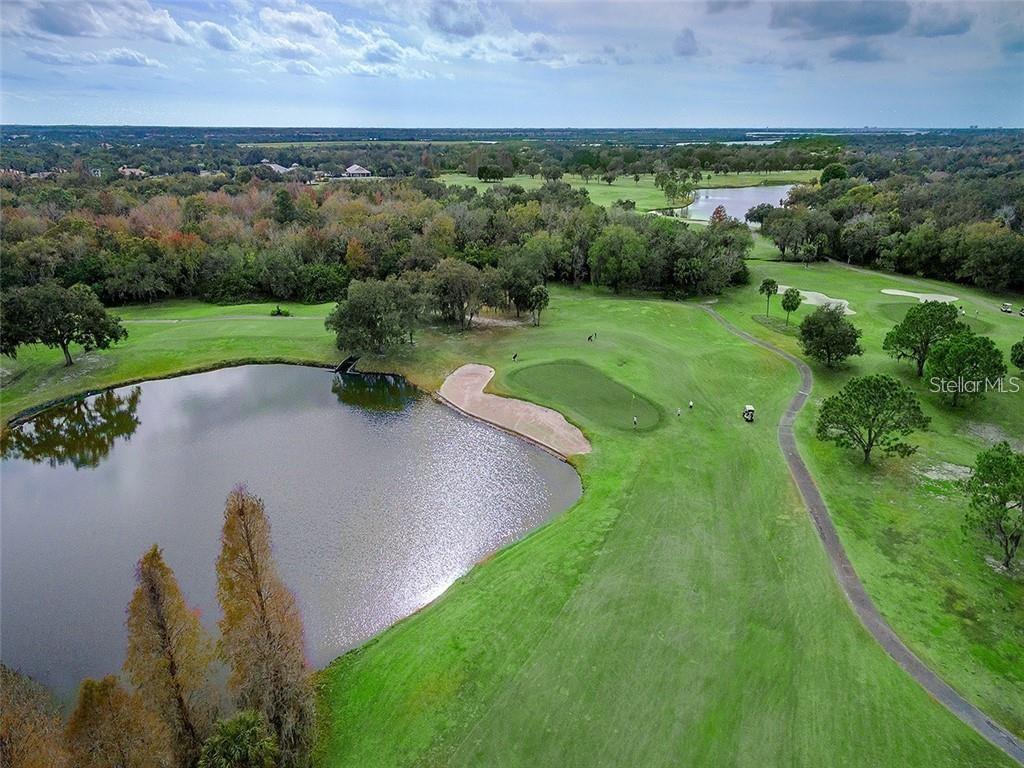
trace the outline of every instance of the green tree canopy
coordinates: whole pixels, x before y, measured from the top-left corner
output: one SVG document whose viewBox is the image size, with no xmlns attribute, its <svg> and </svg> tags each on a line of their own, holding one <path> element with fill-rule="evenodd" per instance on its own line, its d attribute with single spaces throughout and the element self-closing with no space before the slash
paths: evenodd
<svg viewBox="0 0 1024 768">
<path fill-rule="evenodd" d="M 786 312 L 786 324 L 789 325 L 790 314 L 798 309 L 803 300 L 801 292 L 797 289 L 793 287 L 788 287 L 784 293 L 781 302 L 782 309 Z"/>
<path fill-rule="evenodd" d="M 858 448 L 863 452 L 864 462 L 869 464 L 873 448 L 879 447 L 888 455 L 908 456 L 917 448 L 901 440 L 913 431 L 926 428 L 930 420 L 922 414 L 916 395 L 909 388 L 888 375 L 871 375 L 863 377 L 856 377 L 847 382 L 838 393 L 825 399 L 819 412 L 816 431 L 818 439 L 834 442 L 841 447 Z"/>
<path fill-rule="evenodd" d="M 1023 372 L 1024 372 L 1024 339 L 1015 343 L 1011 348 L 1010 357 L 1011 363 Z"/>
<path fill-rule="evenodd" d="M 978 454 L 972 476 L 964 482 L 963 487 L 970 497 L 970 505 L 965 517 L 964 527 L 966 532 L 977 533 L 998 544 L 1002 552 L 1002 565 L 1009 568 L 1024 538 L 1024 454 L 1015 453 L 1006 441 Z"/>
<path fill-rule="evenodd" d="M 958 319 L 959 311 L 954 304 L 935 301 L 927 301 L 910 307 L 904 319 L 889 331 L 883 342 L 883 349 L 896 359 L 910 359 L 915 361 L 917 368 L 917 376 L 922 376 L 927 358 L 934 344 L 943 339 L 969 329 Z"/>
<path fill-rule="evenodd" d="M 616 292 L 625 287 L 633 287 L 639 282 L 641 275 L 641 266 L 644 256 L 644 241 L 634 229 L 620 224 L 612 224 L 605 228 L 590 247 L 588 255 L 592 278 L 596 284 L 609 286 Z"/>
<path fill-rule="evenodd" d="M 768 316 L 770 309 L 771 298 L 776 295 L 779 287 L 777 281 L 771 278 L 765 278 L 762 282 L 759 288 L 759 293 L 766 297 L 766 317 Z"/>
<path fill-rule="evenodd" d="M 73 343 L 81 344 L 87 351 L 105 348 L 128 336 L 119 318 L 109 314 L 91 288 L 81 283 L 66 289 L 54 281 L 7 291 L 0 302 L 0 353 L 15 358 L 19 346 L 38 342 L 50 348 L 58 347 L 63 351 L 66 367 L 74 363 L 69 347 Z"/>
<path fill-rule="evenodd" d="M 839 179 L 839 180 L 848 178 L 849 174 L 847 168 L 841 163 L 835 162 L 827 165 L 823 168 L 820 177 L 820 184 L 824 185 L 833 180 Z"/>
<path fill-rule="evenodd" d="M 217 723 L 214 731 L 204 744 L 198 762 L 198 768 L 276 768 L 279 754 L 275 737 L 269 729 L 263 716 L 253 710 L 242 710 L 231 717 Z"/>
<path fill-rule="evenodd" d="M 950 400 L 954 406 L 966 398 L 983 397 L 987 389 L 1006 373 L 1006 366 L 1001 353 L 992 340 L 967 330 L 941 340 L 935 344 L 926 362 L 926 369 L 931 387 Z"/>
<path fill-rule="evenodd" d="M 842 306 L 837 305 L 819 306 L 813 313 L 804 318 L 800 325 L 800 342 L 804 353 L 822 362 L 830 368 L 835 367 L 849 357 L 863 354 L 859 341 L 862 332 L 845 317 Z"/>
</svg>

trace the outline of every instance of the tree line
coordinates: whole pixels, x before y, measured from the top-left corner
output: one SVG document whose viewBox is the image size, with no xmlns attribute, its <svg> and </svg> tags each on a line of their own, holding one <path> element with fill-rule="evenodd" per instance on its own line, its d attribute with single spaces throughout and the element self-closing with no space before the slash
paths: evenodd
<svg viewBox="0 0 1024 768">
<path fill-rule="evenodd" d="M 241 487 L 228 494 L 216 568 L 220 637 L 216 642 L 203 630 L 196 612 L 187 605 L 173 571 L 156 545 L 143 554 L 135 569 L 136 586 L 127 610 L 128 645 L 122 675 L 82 681 L 72 712 L 65 723 L 47 690 L 8 667 L 0 666 L 0 756 L 8 768 L 299 768 L 311 766 L 315 740 L 315 698 L 304 655 L 302 621 L 294 598 L 282 581 L 272 555 L 270 524 L 262 501 Z M 217 663 L 227 665 L 229 702 L 215 676 Z"/>
</svg>

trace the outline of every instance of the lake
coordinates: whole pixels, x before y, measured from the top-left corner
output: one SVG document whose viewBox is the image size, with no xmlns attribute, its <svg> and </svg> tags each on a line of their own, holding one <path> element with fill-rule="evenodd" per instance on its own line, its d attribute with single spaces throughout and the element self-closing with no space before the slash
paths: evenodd
<svg viewBox="0 0 1024 768">
<path fill-rule="evenodd" d="M 0 647 L 3 661 L 67 696 L 84 677 L 98 677 L 119 671 L 126 646 L 125 609 L 132 595 L 134 563 L 152 543 L 159 543 L 190 604 L 199 608 L 204 625 L 214 632 L 219 615 L 214 571 L 225 497 L 239 483 L 264 499 L 272 527 L 274 551 L 283 578 L 295 593 L 304 616 L 308 662 L 319 667 L 434 599 L 477 561 L 567 509 L 581 494 L 580 478 L 570 466 L 531 444 L 453 412 L 397 377 L 336 376 L 330 370 L 283 365 L 232 368 L 125 387 L 53 408 L 6 436 L 0 474 L 2 489 L 0 560 Z"/>
<path fill-rule="evenodd" d="M 696 189 L 694 202 L 685 210 L 684 217 L 700 220 L 708 220 L 719 204 L 725 206 L 726 212 L 729 216 L 742 220 L 749 209 L 764 202 L 777 206 L 785 199 L 793 185 L 772 185 L 768 186 Z"/>
</svg>

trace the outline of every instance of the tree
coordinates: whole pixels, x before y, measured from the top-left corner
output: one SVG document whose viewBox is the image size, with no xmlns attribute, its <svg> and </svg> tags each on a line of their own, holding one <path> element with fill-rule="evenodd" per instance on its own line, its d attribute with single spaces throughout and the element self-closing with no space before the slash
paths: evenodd
<svg viewBox="0 0 1024 768">
<path fill-rule="evenodd" d="M 835 305 L 819 306 L 813 313 L 804 318 L 800 325 L 800 343 L 805 353 L 832 368 L 843 362 L 847 357 L 862 354 L 862 349 L 858 341 L 862 332 L 846 319 L 842 306 Z"/>
<path fill-rule="evenodd" d="M 63 724 L 58 704 L 44 687 L 30 678 L 0 663 L 0 764 L 7 768 L 70 768 L 70 758 L 64 746 Z"/>
<path fill-rule="evenodd" d="M 216 563 L 218 598 L 223 614 L 220 623 L 222 652 L 230 668 L 229 686 L 238 707 L 259 712 L 267 721 L 281 750 L 281 768 L 308 766 L 314 739 L 315 715 L 313 693 L 304 660 L 302 621 L 293 596 L 281 580 L 272 556 L 270 527 L 262 500 L 237 487 L 229 494 L 225 509 L 220 554 Z"/>
<path fill-rule="evenodd" d="M 81 344 L 87 352 L 93 349 L 105 349 L 128 335 L 119 318 L 108 313 L 91 288 L 80 283 L 67 289 L 52 280 L 32 286 L 6 291 L 0 305 L 0 353 L 12 358 L 16 357 L 18 347 L 28 344 L 39 343 L 51 348 L 59 347 L 63 352 L 66 366 L 74 365 L 69 346 L 73 343 Z"/>
<path fill-rule="evenodd" d="M 913 390 L 886 374 L 851 378 L 836 395 L 825 398 L 819 412 L 816 432 L 818 439 L 832 441 L 842 448 L 858 447 L 863 453 L 864 462 L 869 464 L 872 451 L 877 445 L 888 455 L 910 456 L 917 448 L 900 440 L 913 431 L 926 428 L 930 420 L 923 415 Z"/>
<path fill-rule="evenodd" d="M 983 397 L 988 386 L 1006 373 L 1006 366 L 1001 353 L 992 340 L 967 330 L 945 338 L 934 345 L 926 362 L 926 370 L 932 390 L 950 398 L 953 406 L 957 405 L 962 398 Z"/>
<path fill-rule="evenodd" d="M 786 312 L 786 325 L 788 326 L 791 313 L 798 309 L 802 302 L 802 295 L 800 291 L 793 287 L 788 287 L 784 293 L 781 302 L 782 309 Z"/>
<path fill-rule="evenodd" d="M 1013 365 L 1024 372 L 1024 339 L 1013 344 L 1010 353 L 1010 359 Z"/>
<path fill-rule="evenodd" d="M 769 203 L 762 203 L 748 209 L 745 215 L 745 220 L 752 223 L 762 224 L 765 220 L 776 208 Z"/>
<path fill-rule="evenodd" d="M 412 330 L 407 328 L 408 316 L 401 311 L 408 308 L 399 304 L 396 289 L 381 280 L 352 281 L 348 286 L 347 298 L 336 305 L 324 323 L 325 328 L 335 332 L 338 348 L 345 350 L 382 352 L 391 346 L 400 342 Z"/>
<path fill-rule="evenodd" d="M 718 205 L 713 211 L 709 219 L 711 225 L 723 223 L 728 217 L 726 209 L 723 205 Z"/>
<path fill-rule="evenodd" d="M 274 735 L 270 731 L 265 720 L 259 713 L 249 710 L 244 710 L 218 723 L 213 733 L 204 744 L 198 763 L 198 768 L 276 768 L 279 752 Z"/>
<path fill-rule="evenodd" d="M 839 180 L 846 179 L 849 175 L 846 167 L 842 163 L 835 162 L 827 165 L 823 168 L 820 177 L 820 184 L 824 185 L 833 180 Z"/>
<path fill-rule="evenodd" d="M 216 717 L 216 710 L 209 678 L 210 665 L 214 657 L 213 643 L 201 626 L 197 616 L 186 604 L 173 572 L 164 562 L 161 550 L 155 544 L 139 561 L 136 568 L 136 588 L 128 608 L 128 647 L 124 668 L 133 685 L 167 729 L 176 765 L 185 768 L 193 766 Z"/>
<path fill-rule="evenodd" d="M 556 181 L 562 178 L 563 172 L 562 167 L 555 163 L 550 163 L 542 166 L 541 175 L 548 181 Z"/>
<path fill-rule="evenodd" d="M 638 184 L 641 178 L 639 173 L 634 173 L 633 175 L 633 179 L 635 184 Z"/>
<path fill-rule="evenodd" d="M 584 165 L 579 167 L 578 172 L 580 176 L 583 180 L 585 184 L 588 184 L 593 175 L 593 170 L 589 165 Z"/>
<path fill-rule="evenodd" d="M 630 227 L 619 224 L 612 224 L 605 228 L 590 247 L 588 256 L 591 272 L 591 276 L 595 283 L 609 286 L 617 292 L 624 287 L 632 287 L 638 283 L 641 275 L 641 265 L 644 255 L 644 242 L 640 235 Z"/>
<path fill-rule="evenodd" d="M 1015 453 L 1007 442 L 1004 441 L 978 454 L 972 476 L 964 482 L 963 487 L 970 497 L 970 505 L 964 521 L 965 532 L 981 533 L 984 537 L 997 543 L 1002 551 L 1002 564 L 1004 568 L 1009 568 L 1024 538 L 1024 454 Z"/>
<path fill-rule="evenodd" d="M 449 321 L 457 322 L 462 329 L 468 328 L 481 305 L 480 295 L 481 281 L 480 270 L 465 262 L 450 258 L 440 261 L 430 273 L 431 291 L 437 308 L 442 317 Z"/>
<path fill-rule="evenodd" d="M 779 249 L 783 260 L 785 260 L 787 252 L 795 250 L 804 240 L 806 236 L 806 225 L 804 216 L 796 210 L 787 208 L 775 208 L 764 217 L 762 225 L 762 233 L 771 239 Z"/>
<path fill-rule="evenodd" d="M 272 217 L 279 225 L 285 225 L 295 220 L 297 215 L 296 207 L 290 193 L 287 189 L 278 189 L 274 197 L 273 204 Z"/>
<path fill-rule="evenodd" d="M 762 282 L 759 288 L 759 293 L 766 297 L 766 317 L 769 315 L 771 298 L 778 293 L 778 282 L 770 278 L 765 278 Z"/>
<path fill-rule="evenodd" d="M 967 326 L 958 320 L 959 311 L 954 304 L 934 301 L 927 301 L 911 306 L 903 320 L 889 331 L 883 342 L 883 349 L 898 360 L 909 359 L 916 361 L 918 378 L 923 375 L 925 363 L 934 344 L 948 337 L 968 330 Z"/>
<path fill-rule="evenodd" d="M 601 179 L 609 185 L 612 185 L 615 181 L 619 175 L 615 171 L 611 170 L 607 170 L 602 174 Z"/>
<path fill-rule="evenodd" d="M 496 165 L 481 165 L 478 169 L 477 176 L 480 180 L 485 182 L 500 181 L 504 178 L 505 174 L 502 168 Z"/>
<path fill-rule="evenodd" d="M 534 325 L 540 326 L 540 316 L 543 310 L 549 305 L 550 299 L 549 293 L 546 287 L 541 284 L 537 284 L 530 290 L 529 307 L 533 316 Z"/>
<path fill-rule="evenodd" d="M 138 695 L 127 692 L 112 675 L 99 680 L 87 679 L 81 684 L 76 705 L 69 719 L 66 730 L 66 742 L 75 768 L 164 768 L 170 762 L 171 750 L 168 736 L 161 722 L 153 714 Z"/>
</svg>

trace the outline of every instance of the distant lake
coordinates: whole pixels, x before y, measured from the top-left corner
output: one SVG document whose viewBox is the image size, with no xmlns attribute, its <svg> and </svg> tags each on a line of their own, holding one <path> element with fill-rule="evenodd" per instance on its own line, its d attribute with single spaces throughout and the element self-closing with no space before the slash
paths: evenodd
<svg viewBox="0 0 1024 768">
<path fill-rule="evenodd" d="M 264 499 L 271 520 L 274 550 L 283 578 L 297 596 L 305 621 L 307 657 L 319 667 L 437 597 L 479 560 L 568 508 L 582 493 L 579 479 L 572 467 L 524 441 L 455 413 L 396 377 L 337 376 L 325 369 L 267 364 L 233 368 L 126 387 L 51 409 L 7 436 L 0 472 L 2 492 L 0 559 L 0 653 L 3 661 L 68 696 L 83 678 L 119 672 L 125 649 L 125 609 L 133 592 L 133 566 L 150 544 L 159 543 L 190 604 L 199 608 L 204 625 L 214 632 L 219 615 L 214 571 L 225 497 L 239 482 Z"/>
<path fill-rule="evenodd" d="M 689 218 L 700 220 L 708 220 L 719 205 L 725 206 L 726 212 L 729 216 L 742 220 L 749 209 L 764 202 L 777 206 L 787 197 L 789 190 L 795 185 L 772 185 L 765 186 L 730 188 L 717 188 L 699 189 L 695 191 L 695 200 L 686 210 L 685 215 Z"/>
</svg>

